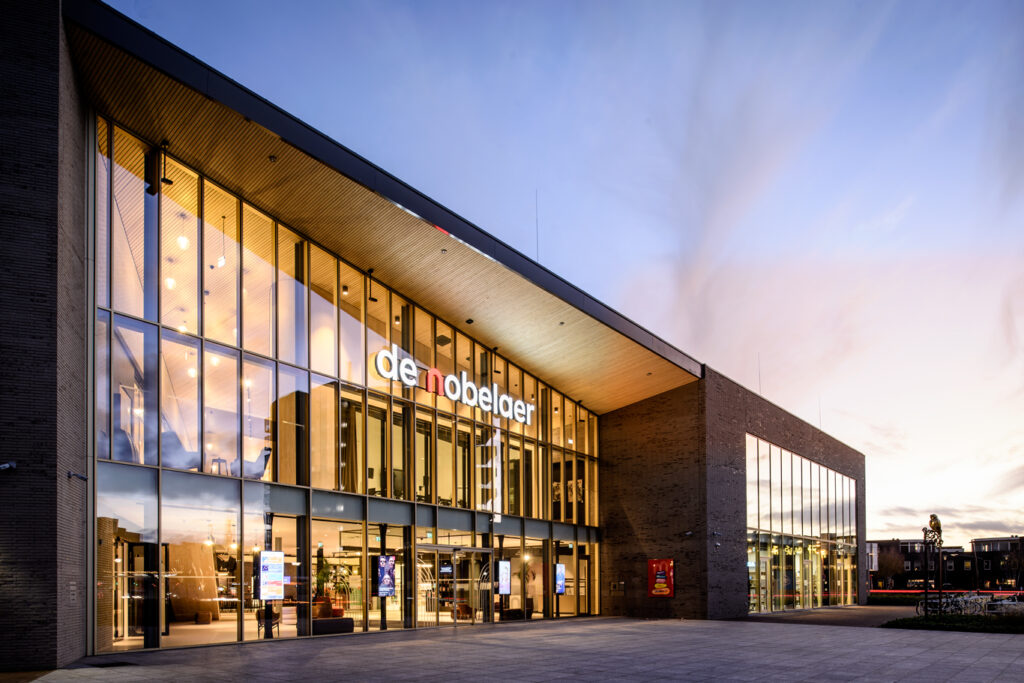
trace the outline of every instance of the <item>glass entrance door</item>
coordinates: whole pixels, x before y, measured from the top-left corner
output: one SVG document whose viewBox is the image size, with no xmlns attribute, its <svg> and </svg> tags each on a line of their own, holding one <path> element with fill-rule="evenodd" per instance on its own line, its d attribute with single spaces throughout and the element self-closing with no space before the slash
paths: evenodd
<svg viewBox="0 0 1024 683">
<path fill-rule="evenodd" d="M 473 548 L 469 549 L 421 544 L 417 550 L 417 627 L 452 626 L 489 622 L 491 617 L 490 551 Z"/>
</svg>

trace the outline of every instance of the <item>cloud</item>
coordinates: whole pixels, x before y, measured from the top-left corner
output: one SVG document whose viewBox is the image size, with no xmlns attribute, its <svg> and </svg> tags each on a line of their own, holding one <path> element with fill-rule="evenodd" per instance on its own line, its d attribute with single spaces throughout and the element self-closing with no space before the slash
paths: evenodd
<svg viewBox="0 0 1024 683">
<path fill-rule="evenodd" d="M 1020 465 L 1008 471 L 1002 475 L 996 478 L 996 482 L 992 489 L 992 495 L 1003 495 L 1024 488 L 1024 465 Z"/>
</svg>

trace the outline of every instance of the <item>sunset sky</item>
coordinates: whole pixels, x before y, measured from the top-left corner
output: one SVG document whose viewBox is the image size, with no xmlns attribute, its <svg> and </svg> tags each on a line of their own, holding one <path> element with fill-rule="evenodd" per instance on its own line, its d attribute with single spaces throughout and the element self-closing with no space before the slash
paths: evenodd
<svg viewBox="0 0 1024 683">
<path fill-rule="evenodd" d="M 695 357 L 866 454 L 868 538 L 918 537 L 932 512 L 943 518 L 947 545 L 968 543 L 969 538 L 1024 533 L 1024 2 L 777 3 L 603 2 L 257 2 L 241 4 L 182 1 L 170 3 L 112 1 L 114 7 L 473 222 Z"/>
</svg>

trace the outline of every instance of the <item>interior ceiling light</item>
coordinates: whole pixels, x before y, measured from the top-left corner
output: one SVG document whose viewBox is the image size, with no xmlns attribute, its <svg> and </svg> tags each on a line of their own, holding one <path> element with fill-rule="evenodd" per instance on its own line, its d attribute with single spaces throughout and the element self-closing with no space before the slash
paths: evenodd
<svg viewBox="0 0 1024 683">
<path fill-rule="evenodd" d="M 347 297 L 349 293 L 349 289 L 348 285 L 343 285 L 342 290 L 342 295 Z"/>
<path fill-rule="evenodd" d="M 401 323 L 400 318 L 400 316 L 396 314 L 394 317 L 394 323 L 396 327 L 400 327 Z"/>
<path fill-rule="evenodd" d="M 436 342 L 438 346 L 446 346 L 451 343 L 451 338 L 445 335 L 438 335 L 436 338 Z"/>
<path fill-rule="evenodd" d="M 473 324 L 474 320 L 471 318 L 469 318 L 465 320 L 466 324 Z"/>
<path fill-rule="evenodd" d="M 276 163 L 277 159 L 278 158 L 274 155 L 272 154 L 268 156 L 268 159 L 270 163 Z"/>
</svg>

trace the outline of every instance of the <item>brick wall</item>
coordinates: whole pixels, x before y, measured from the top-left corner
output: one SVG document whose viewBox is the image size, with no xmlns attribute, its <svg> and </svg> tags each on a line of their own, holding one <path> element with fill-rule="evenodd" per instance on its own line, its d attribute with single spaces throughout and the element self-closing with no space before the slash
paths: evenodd
<svg viewBox="0 0 1024 683">
<path fill-rule="evenodd" d="M 721 535 L 708 538 L 708 573 L 711 579 L 708 589 L 708 616 L 713 619 L 744 615 L 747 609 L 745 490 L 745 433 L 752 434 L 855 479 L 857 483 L 858 567 L 861 600 L 865 602 L 867 586 L 864 504 L 865 484 L 864 456 L 860 453 L 706 366 L 701 385 L 706 414 L 707 492 L 709 529 Z"/>
<path fill-rule="evenodd" d="M 746 433 L 753 434 L 856 479 L 858 492 L 859 570 L 862 600 L 866 599 L 867 576 L 864 533 L 864 460 L 863 455 L 707 367 L 702 380 L 600 416 L 600 500 L 602 535 L 600 584 L 603 614 L 640 617 L 731 618 L 747 614 L 746 521 Z M 674 558 L 676 563 L 676 595 L 674 599 L 647 598 L 647 559 Z M 612 587 L 622 581 L 622 591 Z"/>
<path fill-rule="evenodd" d="M 706 610 L 705 552 L 706 542 L 703 436 L 699 384 L 695 382 L 601 416 L 600 423 L 600 461 L 599 492 L 602 539 L 600 550 L 600 585 L 603 614 L 642 617 L 704 617 Z M 675 559 L 675 598 L 647 598 L 647 559 L 670 558 Z M 624 591 L 612 590 L 612 582 L 623 582 Z"/>
<path fill-rule="evenodd" d="M 15 461 L 17 469 L 0 471 L 0 603 L 6 606 L 0 613 L 0 670 L 50 668 L 84 655 L 85 576 L 84 571 L 84 512 L 86 483 L 66 479 L 66 470 L 84 471 L 84 182 L 84 130 L 68 56 L 61 54 L 62 35 L 59 2 L 8 3 L 0 27 L 0 206 L 0 290 L 0 320 L 0 422 L 3 444 L 0 462 Z M 74 581 L 77 601 L 69 603 L 69 586 Z"/>
</svg>

